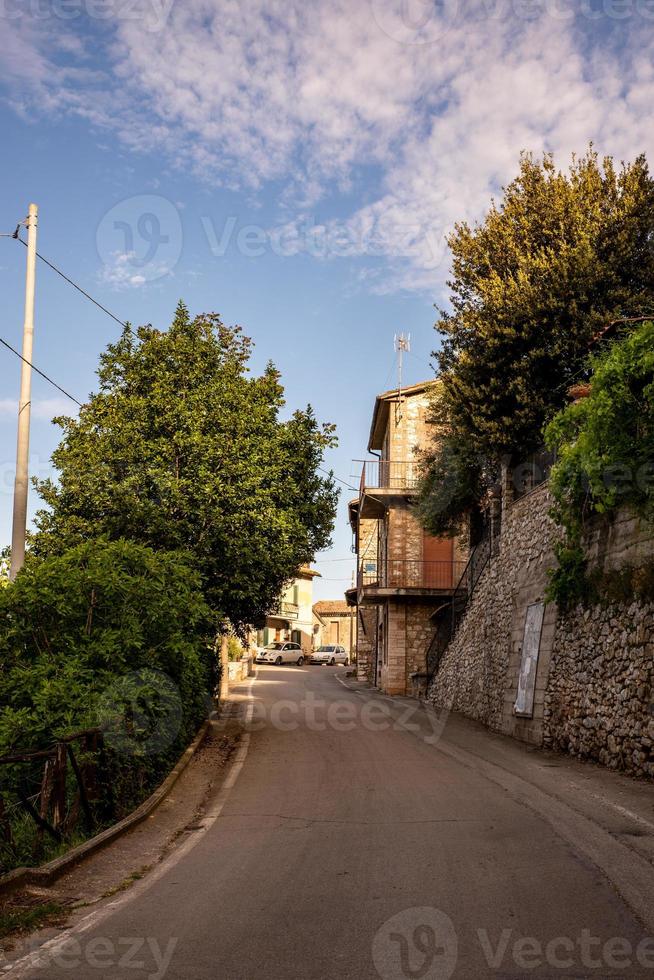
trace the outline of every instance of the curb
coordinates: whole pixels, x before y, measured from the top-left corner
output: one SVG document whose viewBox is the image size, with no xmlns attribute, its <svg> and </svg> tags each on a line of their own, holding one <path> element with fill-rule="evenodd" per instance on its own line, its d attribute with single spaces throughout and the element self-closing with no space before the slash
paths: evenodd
<svg viewBox="0 0 654 980">
<path fill-rule="evenodd" d="M 181 756 L 173 769 L 156 790 L 135 810 L 118 822 L 59 857 L 39 867 L 24 867 L 15 869 L 0 877 L 0 895 L 8 894 L 20 887 L 29 884 L 48 886 L 71 867 L 97 851 L 147 818 L 164 800 L 203 742 L 212 726 L 212 721 L 209 717 L 203 724 L 192 742 Z"/>
</svg>

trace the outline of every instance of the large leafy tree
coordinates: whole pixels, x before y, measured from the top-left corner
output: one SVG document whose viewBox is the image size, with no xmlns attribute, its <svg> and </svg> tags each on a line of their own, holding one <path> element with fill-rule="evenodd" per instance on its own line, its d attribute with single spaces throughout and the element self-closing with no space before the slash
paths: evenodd
<svg viewBox="0 0 654 980">
<path fill-rule="evenodd" d="M 203 579 L 205 595 L 215 612 L 238 627 L 257 622 L 275 603 L 285 581 L 329 543 L 337 496 L 331 477 L 318 475 L 324 451 L 334 440 L 333 425 L 319 425 L 309 407 L 284 420 L 279 416 L 285 402 L 278 372 L 270 364 L 260 377 L 249 374 L 251 343 L 238 328 L 227 328 L 215 313 L 191 317 L 181 302 L 169 330 L 162 332 L 150 326 L 125 330 L 119 341 L 107 348 L 100 361 L 99 390 L 81 410 L 78 419 L 59 418 L 64 436 L 52 459 L 60 477 L 37 484 L 47 508 L 39 511 L 33 549 L 36 554 L 56 554 L 83 541 L 99 537 L 132 539 L 158 549 L 190 552 Z"/>
<path fill-rule="evenodd" d="M 654 307 L 654 185 L 644 157 L 617 168 L 610 157 L 600 161 L 592 147 L 584 157 L 574 160 L 567 173 L 557 170 L 550 154 L 539 160 L 523 154 L 518 175 L 478 225 L 458 224 L 448 241 L 452 255 L 450 310 L 441 312 L 436 326 L 443 344 L 435 354 L 442 383 L 436 415 L 440 437 L 427 461 L 432 478 L 446 463 L 447 453 L 460 461 L 459 473 L 445 509 L 431 496 L 429 478 L 424 482 L 422 498 L 423 519 L 436 533 L 449 528 L 473 502 L 485 480 L 496 474 L 500 458 L 533 451 L 541 445 L 543 425 L 565 403 L 566 389 L 583 374 L 591 340 L 607 323 L 618 318 L 651 312 Z"/>
</svg>

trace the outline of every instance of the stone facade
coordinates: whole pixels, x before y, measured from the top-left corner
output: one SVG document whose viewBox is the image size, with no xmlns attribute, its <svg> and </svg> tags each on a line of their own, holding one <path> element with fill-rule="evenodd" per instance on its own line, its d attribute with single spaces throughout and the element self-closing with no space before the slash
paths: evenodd
<svg viewBox="0 0 654 980">
<path fill-rule="evenodd" d="M 504 505 L 498 554 L 487 563 L 454 638 L 446 650 L 427 697 L 437 705 L 450 707 L 496 730 L 538 745 L 543 744 L 597 760 L 610 766 L 653 775 L 651 750 L 654 737 L 651 684 L 654 647 L 654 611 L 651 604 L 636 602 L 576 609 L 562 617 L 552 603 L 545 605 L 535 681 L 532 717 L 516 716 L 515 708 L 528 606 L 544 601 L 548 569 L 555 565 L 553 547 L 562 532 L 548 516 L 552 501 L 545 483 L 518 500 Z M 654 556 L 654 530 L 623 512 L 611 521 L 597 520 L 586 535 L 585 548 L 591 567 L 601 567 L 604 571 L 651 561 Z"/>
<path fill-rule="evenodd" d="M 654 709 L 652 688 L 654 660 L 654 604 L 633 602 L 588 609 L 577 608 L 560 622 L 556 633 L 544 710 L 544 745 L 582 757 L 594 759 L 612 768 L 623 769 L 642 775 L 654 776 Z"/>
<path fill-rule="evenodd" d="M 389 416 L 381 451 L 382 458 L 392 460 L 410 460 L 414 458 L 416 446 L 423 447 L 428 444 L 427 422 L 430 394 L 428 386 L 422 386 L 421 390 L 415 391 L 409 389 L 407 393 L 399 402 L 395 401 L 390 407 Z"/>
<path fill-rule="evenodd" d="M 391 695 L 413 694 L 424 687 L 427 671 L 427 655 L 434 633 L 431 616 L 444 597 L 452 594 L 467 556 L 467 540 L 435 539 L 425 534 L 412 509 L 419 472 L 419 450 L 429 443 L 429 404 L 437 382 L 428 381 L 399 390 L 386 391 L 376 397 L 367 450 L 379 456 L 364 467 L 361 497 L 350 502 L 350 520 L 355 536 L 360 577 L 356 596 L 347 599 L 357 605 L 357 645 L 358 673 Z"/>
<path fill-rule="evenodd" d="M 377 649 L 378 611 L 376 606 L 361 606 L 357 608 L 356 625 L 356 643 L 357 675 L 358 679 L 367 681 L 372 684 L 376 684 L 377 674 Z"/>
<path fill-rule="evenodd" d="M 446 705 L 495 729 L 535 742 L 542 741 L 542 708 L 556 612 L 552 607 L 547 608 L 543 625 L 536 685 L 534 719 L 527 720 L 514 716 L 513 709 L 521 660 L 524 623 L 528 605 L 544 598 L 548 569 L 554 564 L 553 545 L 558 533 L 548 514 L 552 502 L 545 485 L 506 508 L 503 518 L 499 554 L 490 560 L 480 579 L 458 631 L 447 649 L 428 695 L 429 699 L 439 705 Z"/>
<path fill-rule="evenodd" d="M 344 647 L 350 657 L 355 651 L 354 633 L 355 627 L 355 610 L 343 600 L 321 600 L 313 605 L 313 615 L 314 647 L 332 644 L 337 644 Z"/>
</svg>

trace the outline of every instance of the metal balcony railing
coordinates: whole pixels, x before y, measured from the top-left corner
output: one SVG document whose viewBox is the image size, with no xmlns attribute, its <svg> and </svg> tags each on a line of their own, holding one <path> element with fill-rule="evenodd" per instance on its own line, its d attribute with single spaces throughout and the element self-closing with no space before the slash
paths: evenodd
<svg viewBox="0 0 654 980">
<path fill-rule="evenodd" d="M 360 485 L 361 493 L 367 488 L 378 489 L 394 489 L 400 491 L 410 491 L 417 487 L 420 475 L 418 462 L 414 460 L 407 461 L 387 460 L 376 460 L 368 460 L 363 463 Z"/>
<path fill-rule="evenodd" d="M 282 600 L 279 604 L 277 611 L 272 614 L 289 619 L 297 619 L 299 616 L 299 605 L 293 602 Z"/>
<path fill-rule="evenodd" d="M 408 559 L 385 559 L 374 563 L 368 562 L 358 570 L 358 585 L 360 589 L 372 588 L 387 589 L 408 589 L 415 588 L 437 590 L 450 590 L 457 587 L 466 563 L 459 561 L 424 561 Z"/>
</svg>

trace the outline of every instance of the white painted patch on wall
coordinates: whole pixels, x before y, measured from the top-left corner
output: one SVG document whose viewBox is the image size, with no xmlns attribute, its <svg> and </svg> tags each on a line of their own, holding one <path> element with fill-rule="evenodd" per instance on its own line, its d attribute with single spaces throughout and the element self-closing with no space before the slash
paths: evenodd
<svg viewBox="0 0 654 980">
<path fill-rule="evenodd" d="M 545 607 L 543 602 L 532 603 L 527 607 L 522 648 L 522 657 L 518 683 L 518 689 L 514 709 L 514 714 L 526 717 L 533 717 L 535 687 L 542 628 Z"/>
</svg>

